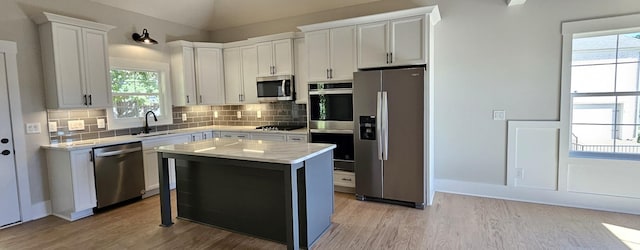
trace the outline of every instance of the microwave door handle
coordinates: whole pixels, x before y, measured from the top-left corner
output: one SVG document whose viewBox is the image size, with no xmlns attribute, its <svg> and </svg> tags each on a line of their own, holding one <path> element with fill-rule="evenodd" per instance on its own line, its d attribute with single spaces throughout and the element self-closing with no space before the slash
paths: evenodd
<svg viewBox="0 0 640 250">
<path fill-rule="evenodd" d="M 284 90 L 286 90 L 285 86 L 286 84 L 286 80 L 282 80 L 282 84 L 281 87 L 283 96 L 286 96 L 286 91 Z"/>
</svg>

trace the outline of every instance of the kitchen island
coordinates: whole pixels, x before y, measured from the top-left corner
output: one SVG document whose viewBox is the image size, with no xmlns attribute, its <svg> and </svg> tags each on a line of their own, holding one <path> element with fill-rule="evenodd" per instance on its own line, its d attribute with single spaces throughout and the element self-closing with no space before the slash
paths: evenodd
<svg viewBox="0 0 640 250">
<path fill-rule="evenodd" d="M 176 193 L 178 218 L 202 223 L 221 228 L 287 244 L 287 249 L 309 248 L 331 224 L 330 218 L 333 211 L 333 150 L 336 146 L 332 144 L 275 142 L 271 141 L 227 139 L 213 139 L 202 141 L 157 147 L 160 188 L 161 216 L 161 226 L 167 227 L 172 225 L 169 184 L 168 158 L 176 159 Z"/>
</svg>

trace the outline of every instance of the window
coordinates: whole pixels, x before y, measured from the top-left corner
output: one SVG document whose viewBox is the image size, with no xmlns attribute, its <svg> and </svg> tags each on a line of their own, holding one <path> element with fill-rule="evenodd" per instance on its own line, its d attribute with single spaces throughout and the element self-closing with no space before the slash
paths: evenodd
<svg viewBox="0 0 640 250">
<path fill-rule="evenodd" d="M 153 121 L 150 117 L 149 124 L 152 125 L 172 124 L 172 117 L 171 102 L 168 83 L 169 68 L 168 64 L 153 62 L 132 60 L 116 58 L 111 58 L 111 93 L 113 101 L 113 108 L 108 112 L 109 124 L 109 129 L 114 129 L 140 127 L 144 126 L 145 114 L 149 111 L 153 111 L 157 116 L 158 122 Z"/>
<path fill-rule="evenodd" d="M 570 155 L 581 157 L 612 158 L 617 159 L 633 157 L 634 153 L 640 155 L 640 28 L 629 27 L 625 23 L 630 19 L 640 19 L 640 15 L 590 20 L 563 24 L 564 48 L 570 55 L 565 52 L 564 70 L 569 72 L 563 73 L 563 89 L 570 91 L 568 95 L 569 122 L 570 140 Z"/>
</svg>

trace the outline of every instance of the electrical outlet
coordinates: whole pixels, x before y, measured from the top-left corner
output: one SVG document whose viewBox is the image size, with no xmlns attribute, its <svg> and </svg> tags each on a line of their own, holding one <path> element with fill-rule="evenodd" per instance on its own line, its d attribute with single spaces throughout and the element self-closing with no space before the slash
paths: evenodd
<svg viewBox="0 0 640 250">
<path fill-rule="evenodd" d="M 261 117 L 261 112 L 259 109 L 257 112 L 257 117 L 259 120 L 262 116 Z"/>
<path fill-rule="evenodd" d="M 514 169 L 516 170 L 516 178 L 521 179 L 525 178 L 524 177 L 524 169 L 522 168 L 518 168 Z"/>
<path fill-rule="evenodd" d="M 105 128 L 106 124 L 105 126 L 105 119 L 97 119 L 97 127 L 100 128 Z"/>
<path fill-rule="evenodd" d="M 237 117 L 239 120 L 242 116 L 242 112 L 241 111 L 237 111 Z"/>
<path fill-rule="evenodd" d="M 506 118 L 506 112 L 503 110 L 494 110 L 493 113 L 493 120 L 505 120 Z"/>
<path fill-rule="evenodd" d="M 187 115 L 188 114 L 184 113 L 182 115 L 182 121 L 187 121 Z"/>
<path fill-rule="evenodd" d="M 72 120 L 68 121 L 68 130 L 71 131 L 83 130 L 85 129 L 84 124 L 84 120 Z"/>
<path fill-rule="evenodd" d="M 48 131 L 51 132 L 57 132 L 57 122 L 48 122 Z"/>
<path fill-rule="evenodd" d="M 214 118 L 218 118 L 218 111 L 214 111 Z"/>
<path fill-rule="evenodd" d="M 41 128 L 40 123 L 27 123 L 26 126 L 26 133 L 29 134 L 37 134 L 41 133 Z"/>
</svg>

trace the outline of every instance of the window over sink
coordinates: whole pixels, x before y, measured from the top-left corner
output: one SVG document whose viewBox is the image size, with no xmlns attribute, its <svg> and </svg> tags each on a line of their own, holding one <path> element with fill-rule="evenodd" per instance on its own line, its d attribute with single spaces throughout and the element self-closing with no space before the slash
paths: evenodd
<svg viewBox="0 0 640 250">
<path fill-rule="evenodd" d="M 151 117 L 148 125 L 161 125 L 172 124 L 171 96 L 169 82 L 169 65 L 165 63 L 117 58 L 111 58 L 111 67 L 110 71 L 111 81 L 111 92 L 113 100 L 113 107 L 107 112 L 109 124 L 109 129 L 115 129 L 139 127 L 144 126 L 145 114 L 149 111 L 153 111 L 159 120 L 155 123 Z"/>
</svg>

